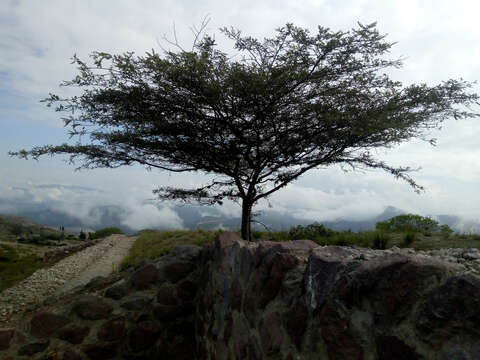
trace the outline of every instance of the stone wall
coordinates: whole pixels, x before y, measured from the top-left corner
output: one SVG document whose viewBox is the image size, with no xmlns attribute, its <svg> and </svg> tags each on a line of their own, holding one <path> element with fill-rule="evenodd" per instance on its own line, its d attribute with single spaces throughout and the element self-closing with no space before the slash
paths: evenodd
<svg viewBox="0 0 480 360">
<path fill-rule="evenodd" d="M 331 246 L 321 247 L 310 241 L 246 243 L 231 233 L 223 233 L 212 243 L 201 248 L 190 246 L 178 247 L 169 255 L 126 274 L 97 279 L 79 292 L 60 299 L 53 299 L 26 316 L 16 329 L 0 329 L 0 359 L 30 358 L 35 359 L 280 359 L 423 359 L 427 360 L 480 359 L 480 278 L 467 273 L 464 266 L 399 249 L 385 251 Z"/>
<path fill-rule="evenodd" d="M 202 272 L 202 291 L 198 300 L 196 331 L 199 357 L 211 359 L 410 359 L 450 360 L 455 359 L 480 359 L 480 278 L 466 273 L 463 265 L 446 262 L 400 249 L 383 251 L 332 246 L 320 247 L 308 240 L 280 243 L 251 244 L 225 236 L 220 240 L 204 249 Z"/>
</svg>

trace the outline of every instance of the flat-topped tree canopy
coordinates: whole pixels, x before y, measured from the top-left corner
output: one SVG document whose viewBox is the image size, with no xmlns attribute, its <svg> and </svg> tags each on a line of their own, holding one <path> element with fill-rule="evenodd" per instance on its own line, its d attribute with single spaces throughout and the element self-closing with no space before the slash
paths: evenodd
<svg viewBox="0 0 480 360">
<path fill-rule="evenodd" d="M 80 162 L 80 168 L 115 167 L 137 163 L 145 166 L 175 172 L 200 171 L 218 176 L 210 183 L 196 189 L 161 187 L 153 191 L 161 199 L 193 200 L 208 204 L 221 203 L 224 198 L 242 201 L 242 238 L 250 239 L 251 210 L 254 204 L 290 183 L 309 170 L 335 164 L 346 164 L 353 167 L 382 169 L 407 182 L 417 191 L 423 189 L 408 174 L 411 169 L 407 167 L 393 167 L 375 158 L 371 151 L 376 148 L 387 148 L 414 138 L 427 139 L 428 130 L 438 127 L 447 118 L 459 119 L 479 116 L 470 110 L 470 106 L 478 103 L 478 95 L 469 91 L 471 84 L 462 80 L 447 80 L 436 86 L 417 84 L 406 86 L 389 78 L 383 71 L 401 66 L 401 60 L 391 60 L 385 57 L 391 46 L 372 24 L 347 31 L 333 31 L 319 26 L 314 35 L 308 30 L 289 24 L 276 30 L 275 37 L 260 40 L 244 35 L 236 29 L 221 28 L 221 33 L 233 41 L 236 54 L 231 56 L 219 50 L 212 36 L 198 36 L 191 50 L 164 51 L 161 55 L 154 51 L 138 57 L 131 52 L 117 55 L 100 52 L 92 52 L 90 64 L 73 56 L 79 72 L 73 80 L 64 82 L 63 86 L 80 87 L 82 95 L 63 98 L 52 94 L 45 100 L 48 106 L 56 104 L 56 110 L 68 114 L 64 121 L 72 137 L 78 137 L 77 144 L 48 145 L 10 153 L 17 156 L 38 158 L 42 155 L 69 154 L 72 162 Z"/>
</svg>

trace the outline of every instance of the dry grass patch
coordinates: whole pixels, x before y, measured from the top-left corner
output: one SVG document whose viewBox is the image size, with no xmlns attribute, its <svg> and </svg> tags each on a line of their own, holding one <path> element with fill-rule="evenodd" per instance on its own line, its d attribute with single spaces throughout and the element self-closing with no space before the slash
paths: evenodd
<svg viewBox="0 0 480 360">
<path fill-rule="evenodd" d="M 120 266 L 121 270 L 122 270 L 135 266 L 144 260 L 152 260 L 168 254 L 174 246 L 181 245 L 194 245 L 201 246 L 214 240 L 216 235 L 222 231 L 214 231 L 198 230 L 196 231 L 182 230 L 162 231 L 144 230 L 137 239 L 131 249 L 127 257 L 122 262 Z"/>
</svg>

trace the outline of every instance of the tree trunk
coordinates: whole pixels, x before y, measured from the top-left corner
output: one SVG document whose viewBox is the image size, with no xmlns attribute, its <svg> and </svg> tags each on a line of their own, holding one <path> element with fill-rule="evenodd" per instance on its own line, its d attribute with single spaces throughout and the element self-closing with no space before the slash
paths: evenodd
<svg viewBox="0 0 480 360">
<path fill-rule="evenodd" d="M 242 239 L 249 241 L 251 240 L 251 220 L 252 206 L 252 202 L 248 200 L 244 199 L 243 198 L 242 207 L 242 214 L 241 231 L 241 235 Z"/>
</svg>

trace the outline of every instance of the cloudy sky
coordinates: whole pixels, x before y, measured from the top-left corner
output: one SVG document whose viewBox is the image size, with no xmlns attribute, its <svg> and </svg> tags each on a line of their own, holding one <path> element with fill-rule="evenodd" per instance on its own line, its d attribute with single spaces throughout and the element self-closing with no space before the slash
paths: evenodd
<svg viewBox="0 0 480 360">
<path fill-rule="evenodd" d="M 57 158 L 45 158 L 37 162 L 10 158 L 6 152 L 39 145 L 62 143 L 67 137 L 58 114 L 38 102 L 51 92 L 63 94 L 58 84 L 73 77 L 76 70 L 69 60 L 74 53 L 84 60 L 93 50 L 120 53 L 132 50 L 139 54 L 168 45 L 162 39 L 165 34 L 171 38 L 174 23 L 180 43 L 189 45 L 193 39 L 189 27 L 199 24 L 207 14 L 211 17 L 207 32 L 217 34 L 216 39 L 225 47 L 218 27 L 234 26 L 253 36 L 260 37 L 272 35 L 274 29 L 288 22 L 314 30 L 318 24 L 336 30 L 349 30 L 359 22 L 366 24 L 376 22 L 380 32 L 388 34 L 387 40 L 397 43 L 392 50 L 391 57 L 405 57 L 403 69 L 392 71 L 391 76 L 407 84 L 425 82 L 431 85 L 450 78 L 474 81 L 480 79 L 480 28 L 477 24 L 480 5 L 470 0 L 382 0 L 298 0 L 239 1 L 103 0 L 72 1 L 68 0 L 2 0 L 0 4 L 0 213 L 16 213 L 25 208 L 42 206 L 87 220 L 94 226 L 98 225 L 91 210 L 95 206 L 121 206 L 127 210 L 123 223 L 135 228 L 158 226 L 182 227 L 182 221 L 167 204 L 157 207 L 152 201 L 151 189 L 159 185 L 195 185 L 202 182 L 202 176 L 168 174 L 156 171 L 148 172 L 139 167 L 75 172 L 74 167 Z M 377 154 L 394 166 L 403 165 L 422 168 L 413 176 L 427 191 L 419 196 L 407 185 L 381 172 L 347 173 L 335 167 L 313 171 L 273 196 L 269 202 L 274 210 L 286 212 L 299 218 L 333 220 L 338 218 L 363 219 L 379 213 L 388 205 L 424 215 L 449 214 L 480 220 L 480 119 L 458 121 L 448 120 L 441 130 L 431 134 L 439 140 L 436 148 L 417 140 Z M 227 204 L 222 211 L 237 215 L 240 209 L 234 204 Z"/>
</svg>

